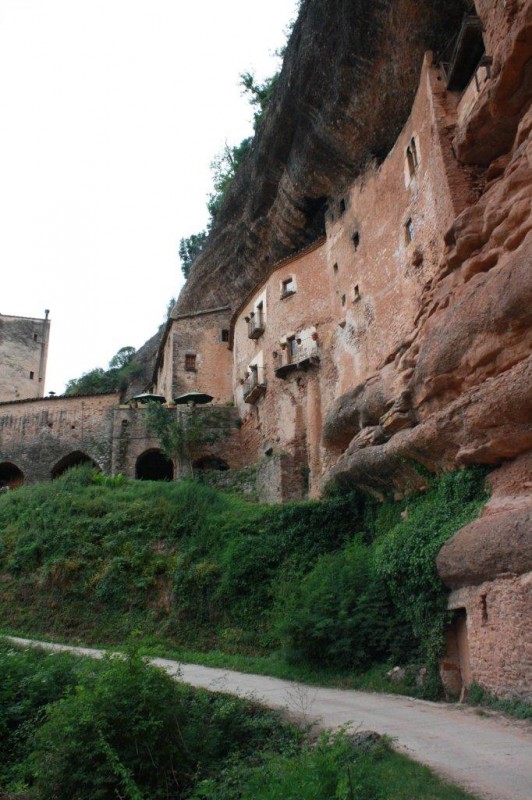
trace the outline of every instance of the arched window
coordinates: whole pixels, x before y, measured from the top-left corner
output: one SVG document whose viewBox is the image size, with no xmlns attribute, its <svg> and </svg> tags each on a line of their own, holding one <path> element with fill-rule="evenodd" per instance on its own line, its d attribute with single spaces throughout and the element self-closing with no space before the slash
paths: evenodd
<svg viewBox="0 0 532 800">
<path fill-rule="evenodd" d="M 172 461 L 168 458 L 159 450 L 155 449 L 144 452 L 138 458 L 136 464 L 135 477 L 140 480 L 163 481 L 172 481 L 174 478 L 174 467 Z"/>
<path fill-rule="evenodd" d="M 24 483 L 24 475 L 20 469 L 14 464 L 10 462 L 0 463 L 0 490 L 8 488 L 11 489 L 18 487 Z"/>
</svg>

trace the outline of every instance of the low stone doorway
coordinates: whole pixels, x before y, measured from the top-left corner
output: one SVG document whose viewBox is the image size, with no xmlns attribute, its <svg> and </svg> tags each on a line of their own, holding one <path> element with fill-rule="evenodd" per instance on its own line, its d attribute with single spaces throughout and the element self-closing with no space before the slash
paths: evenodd
<svg viewBox="0 0 532 800">
<path fill-rule="evenodd" d="M 458 695 L 463 699 L 472 681 L 469 646 L 467 613 L 465 608 L 460 608 L 454 611 L 452 621 L 446 633 L 446 653 L 440 664 L 440 671 L 442 682 L 447 692 L 452 695 Z"/>
</svg>

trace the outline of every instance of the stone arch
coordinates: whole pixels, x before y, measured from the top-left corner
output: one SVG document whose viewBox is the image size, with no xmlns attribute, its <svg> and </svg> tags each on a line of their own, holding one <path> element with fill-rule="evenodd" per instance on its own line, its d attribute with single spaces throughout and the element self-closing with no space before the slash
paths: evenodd
<svg viewBox="0 0 532 800">
<path fill-rule="evenodd" d="M 99 471 L 99 466 L 91 457 L 81 451 L 73 451 L 59 460 L 51 470 L 52 481 L 59 477 L 71 468 L 84 464 L 92 465 L 95 469 Z"/>
<path fill-rule="evenodd" d="M 25 477 L 22 471 L 12 462 L 5 461 L 5 462 L 0 463 L 0 490 L 7 488 L 11 489 L 16 488 L 24 483 Z"/>
<path fill-rule="evenodd" d="M 226 471 L 230 469 L 229 464 L 223 459 L 217 456 L 211 455 L 207 455 L 193 461 L 193 469 L 202 470 L 209 470 Z"/>
<path fill-rule="evenodd" d="M 174 479 L 174 466 L 171 460 L 158 449 L 152 449 L 144 452 L 137 458 L 135 470 L 135 477 L 140 480 L 171 481 Z"/>
</svg>

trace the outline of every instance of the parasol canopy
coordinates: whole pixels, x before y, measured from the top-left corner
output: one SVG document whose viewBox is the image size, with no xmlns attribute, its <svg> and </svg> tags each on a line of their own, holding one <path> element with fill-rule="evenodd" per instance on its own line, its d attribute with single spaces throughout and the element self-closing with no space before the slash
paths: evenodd
<svg viewBox="0 0 532 800">
<path fill-rule="evenodd" d="M 149 393 L 142 393 L 134 397 L 130 398 L 129 402 L 146 403 L 151 401 L 156 402 L 162 404 L 166 403 L 166 398 L 161 395 L 157 395 Z"/>
<path fill-rule="evenodd" d="M 178 397 L 174 399 L 174 402 L 179 405 L 180 404 L 192 404 L 194 405 L 199 404 L 199 405 L 208 403 L 213 400 L 213 396 L 206 393 L 198 392 L 189 392 Z"/>
</svg>

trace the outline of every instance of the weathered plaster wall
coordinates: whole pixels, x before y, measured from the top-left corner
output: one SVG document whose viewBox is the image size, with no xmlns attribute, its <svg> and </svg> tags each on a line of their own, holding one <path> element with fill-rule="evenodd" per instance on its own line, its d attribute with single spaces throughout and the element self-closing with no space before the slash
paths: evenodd
<svg viewBox="0 0 532 800">
<path fill-rule="evenodd" d="M 50 480 L 52 471 L 61 460 L 72 453 L 80 451 L 94 461 L 104 472 L 111 473 L 111 448 L 114 410 L 120 400 L 117 394 L 86 397 L 54 398 L 14 403 L 0 403 L 0 462 L 11 462 L 20 469 L 28 482 Z"/>
<path fill-rule="evenodd" d="M 228 348 L 228 340 L 230 317 L 229 308 L 212 310 L 202 311 L 192 314 L 178 317 L 169 321 L 163 346 L 158 358 L 154 383 L 156 393 L 161 394 L 170 400 L 189 392 L 205 392 L 213 396 L 215 403 L 232 402 L 231 371 L 231 355 Z M 194 356 L 194 369 L 187 369 L 187 356 Z"/>
<path fill-rule="evenodd" d="M 235 403 L 243 419 L 243 442 L 249 458 L 258 458 L 268 451 L 279 451 L 285 455 L 281 469 L 284 499 L 292 499 L 305 493 L 309 469 L 312 477 L 320 473 L 321 399 L 332 391 L 335 382 L 329 349 L 331 334 L 331 302 L 330 273 L 327 267 L 324 241 L 320 240 L 317 244 L 278 265 L 270 275 L 244 303 L 233 319 L 233 366 Z M 248 386 L 245 382 L 253 365 L 257 365 L 257 382 L 264 387 L 263 393 L 254 402 L 246 402 L 244 396 Z M 257 314 L 257 304 L 262 304 L 263 333 L 255 339 L 248 336 L 248 321 L 252 313 Z M 296 365 L 293 369 L 286 368 L 290 355 L 290 339 L 295 340 L 292 358 Z M 289 294 L 284 290 L 289 281 L 292 288 Z M 311 361 L 300 360 L 308 353 Z M 310 486 L 311 494 L 318 488 Z"/>
<path fill-rule="evenodd" d="M 446 91 L 440 70 L 432 67 L 432 58 L 427 55 L 422 69 L 419 87 L 411 114 L 392 151 L 380 166 L 372 166 L 340 197 L 331 200 L 327 217 L 327 251 L 329 271 L 333 281 L 333 308 L 337 323 L 332 354 L 338 370 L 337 396 L 342 394 L 367 379 L 408 341 L 419 309 L 423 288 L 436 272 L 445 247 L 444 235 L 455 217 L 473 199 L 469 172 L 461 167 L 453 156 L 447 126 L 455 111 L 457 99 Z M 412 154 L 409 168 L 407 154 L 409 148 Z"/>
<path fill-rule="evenodd" d="M 22 399 L 43 397 L 44 392 L 50 325 L 48 317 L 44 319 L 19 317 L 0 314 L 0 403 Z"/>
</svg>

